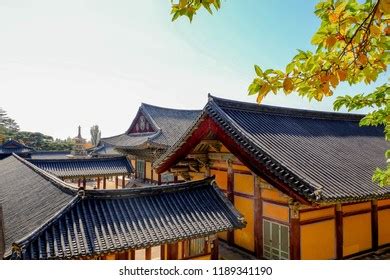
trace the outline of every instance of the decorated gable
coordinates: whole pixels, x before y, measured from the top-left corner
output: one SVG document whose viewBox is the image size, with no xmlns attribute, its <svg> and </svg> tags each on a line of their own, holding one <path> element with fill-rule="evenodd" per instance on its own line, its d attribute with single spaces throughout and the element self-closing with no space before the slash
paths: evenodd
<svg viewBox="0 0 390 280">
<path fill-rule="evenodd" d="M 129 133 L 140 133 L 151 132 L 155 132 L 155 130 L 153 126 L 148 120 L 143 113 L 139 113 L 133 122 L 128 132 Z"/>
</svg>

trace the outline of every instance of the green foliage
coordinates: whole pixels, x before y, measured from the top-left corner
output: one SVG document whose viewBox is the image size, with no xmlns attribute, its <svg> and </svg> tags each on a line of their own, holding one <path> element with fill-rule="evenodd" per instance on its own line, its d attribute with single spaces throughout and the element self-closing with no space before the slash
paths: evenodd
<svg viewBox="0 0 390 280">
<path fill-rule="evenodd" d="M 206 9 L 210 14 L 214 13 L 212 9 L 219 10 L 221 5 L 220 0 L 181 0 L 177 1 L 171 0 L 172 6 L 171 11 L 172 17 L 172 21 L 174 21 L 181 16 L 186 16 L 189 18 L 190 22 L 192 21 L 193 17 L 199 9 L 203 8 Z"/>
<path fill-rule="evenodd" d="M 384 126 L 385 140 L 390 141 L 390 84 L 388 83 L 377 88 L 374 92 L 367 94 L 358 94 L 354 96 L 339 96 L 334 103 L 334 109 L 338 110 L 343 107 L 347 108 L 350 111 L 370 107 L 374 109 L 373 111 L 369 113 L 360 121 L 360 125 L 365 126 Z M 377 168 L 374 173 L 373 180 L 383 186 L 390 186 L 390 150 L 387 150 L 385 154 L 387 161 L 387 168 L 385 169 Z"/>
<path fill-rule="evenodd" d="M 38 132 L 33 132 L 19 131 L 19 127 L 15 120 L 8 117 L 6 111 L 0 108 L 0 144 L 9 139 L 13 139 L 37 150 L 59 151 L 70 150 L 73 148 L 74 143 L 70 138 L 66 140 L 54 139 L 50 136 L 48 136 Z"/>
<path fill-rule="evenodd" d="M 390 60 L 390 0 L 368 0 L 364 2 L 355 0 L 320 0 L 316 6 L 315 14 L 321 21 L 320 26 L 312 37 L 311 42 L 317 49 L 313 51 L 298 50 L 297 53 L 287 65 L 285 70 L 263 69 L 255 64 L 255 77 L 248 88 L 248 95 L 257 95 L 258 104 L 271 92 L 275 94 L 283 90 L 286 95 L 295 92 L 301 96 L 320 101 L 325 97 L 333 95 L 333 90 L 337 88 L 340 83 L 347 82 L 351 85 L 363 82 L 369 84 L 377 80 L 378 76 L 386 71 Z M 350 111 L 363 108 L 372 107 L 376 109 L 361 120 L 361 125 L 384 125 L 386 140 L 390 140 L 389 133 L 390 109 L 388 91 L 388 83 L 370 94 L 338 97 L 334 105 L 336 111 L 344 106 Z M 179 4 L 173 5 L 174 19 L 187 14 L 187 7 L 191 8 L 195 11 L 201 8 L 200 1 L 180 1 Z M 373 180 L 383 185 L 390 185 L 390 164 L 385 170 L 378 169 L 374 172 Z M 385 155 L 389 161 L 390 150 Z M 194 12 L 189 15 L 191 21 Z M 220 9 L 220 2 L 216 8 Z"/>
</svg>

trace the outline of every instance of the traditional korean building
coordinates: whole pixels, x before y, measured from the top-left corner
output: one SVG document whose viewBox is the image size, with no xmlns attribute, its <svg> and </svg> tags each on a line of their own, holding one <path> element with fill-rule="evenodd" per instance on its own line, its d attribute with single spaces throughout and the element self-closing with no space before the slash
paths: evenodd
<svg viewBox="0 0 390 280">
<path fill-rule="evenodd" d="M 217 233 L 244 227 L 245 223 L 242 216 L 238 213 L 215 184 L 212 178 L 199 181 L 151 187 L 115 190 L 90 190 L 72 187 L 52 174 L 15 155 L 0 161 L 0 259 L 153 259 L 214 259 L 218 257 L 218 244 Z"/>
<path fill-rule="evenodd" d="M 199 110 L 182 110 L 159 107 L 143 103 L 140 107 L 133 121 L 128 129 L 125 133 L 115 136 L 101 139 L 96 154 L 107 155 L 107 150 L 114 149 L 128 156 L 131 160 L 135 169 L 135 176 L 138 181 L 155 184 L 159 184 L 163 182 L 172 182 L 178 180 L 171 173 L 158 174 L 154 173 L 152 167 L 153 162 L 181 137 L 181 136 L 196 118 L 201 111 Z"/>
<path fill-rule="evenodd" d="M 228 243 L 252 254 L 258 258 L 275 259 L 338 259 L 349 258 L 390 245 L 390 187 L 380 187 L 372 181 L 372 175 L 376 167 L 386 166 L 384 154 L 390 147 L 385 140 L 382 127 L 360 127 L 359 122 L 363 115 L 321 112 L 276 107 L 232 101 L 209 96 L 209 100 L 203 111 L 183 136 L 158 160 L 154 162 L 155 171 L 159 173 L 170 171 L 185 178 L 195 180 L 214 175 L 219 186 L 238 211 L 243 214 L 247 222 L 246 229 L 227 232 L 219 236 Z"/>
<path fill-rule="evenodd" d="M 10 139 L 2 144 L 1 146 L 0 144 L 0 160 L 5 158 L 13 154 L 13 153 L 17 154 L 22 157 L 27 158 L 31 156 L 31 155 L 34 151 L 34 149 L 23 144 L 15 140 Z"/>
<path fill-rule="evenodd" d="M 126 178 L 128 178 L 134 173 L 131 163 L 126 156 L 115 156 L 110 157 L 99 157 L 95 158 L 85 157 L 77 157 L 58 159 L 28 159 L 29 162 L 42 169 L 49 172 L 62 180 L 69 182 L 77 182 L 78 186 L 86 187 L 87 181 L 93 183 L 93 187 L 99 189 L 106 189 L 108 186 L 108 180 L 112 178 L 112 184 L 115 189 L 124 188 L 126 184 Z"/>
</svg>

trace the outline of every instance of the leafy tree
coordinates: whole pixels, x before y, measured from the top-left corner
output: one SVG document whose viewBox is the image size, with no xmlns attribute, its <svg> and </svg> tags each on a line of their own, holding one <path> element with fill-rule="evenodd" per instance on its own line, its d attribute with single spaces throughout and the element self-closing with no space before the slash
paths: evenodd
<svg viewBox="0 0 390 280">
<path fill-rule="evenodd" d="M 355 0 L 321 0 L 316 6 L 315 13 L 321 21 L 320 26 L 313 36 L 311 42 L 316 48 L 315 52 L 299 50 L 284 69 L 263 69 L 255 64 L 255 77 L 248 88 L 249 95 L 257 95 L 257 102 L 261 103 L 265 96 L 271 92 L 276 94 L 282 90 L 286 95 L 294 92 L 301 96 L 320 101 L 325 97 L 333 95 L 333 91 L 342 82 L 347 82 L 351 85 L 362 82 L 369 84 L 377 80 L 378 76 L 386 71 L 390 60 L 390 25 L 390 0 L 366 0 L 363 4 Z M 384 126 L 386 140 L 390 140 L 390 100 L 389 82 L 376 89 L 373 93 L 341 96 L 337 98 L 334 104 L 334 109 L 338 110 L 342 107 L 346 107 L 349 111 L 364 108 L 372 108 L 372 112 L 368 114 L 361 120 L 360 125 Z M 212 13 L 211 6 L 216 10 L 220 9 L 220 1 L 214 0 L 182 0 L 172 2 L 173 21 L 182 16 L 186 16 L 192 21 L 193 15 L 200 9 L 205 9 Z M 372 179 L 382 185 L 390 185 L 390 166 L 389 162 L 386 169 L 377 168 Z M 390 149 L 384 154 L 390 163 Z"/>
<path fill-rule="evenodd" d="M 101 138 L 101 131 L 99 130 L 99 126 L 97 125 L 93 125 L 95 126 L 92 126 L 90 130 L 91 136 L 91 142 L 93 146 L 97 146 Z"/>
<path fill-rule="evenodd" d="M 19 126 L 16 122 L 16 121 L 9 117 L 7 115 L 6 111 L 1 108 L 0 109 L 0 128 L 1 126 L 4 131 L 4 129 L 12 131 L 19 131 Z"/>
</svg>

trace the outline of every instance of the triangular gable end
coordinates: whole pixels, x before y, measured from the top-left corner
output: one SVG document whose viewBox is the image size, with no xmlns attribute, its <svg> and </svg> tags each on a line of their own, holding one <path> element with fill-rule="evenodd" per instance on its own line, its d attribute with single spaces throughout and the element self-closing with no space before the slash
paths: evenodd
<svg viewBox="0 0 390 280">
<path fill-rule="evenodd" d="M 155 126 L 151 121 L 151 118 L 148 116 L 140 109 L 137 114 L 130 127 L 127 131 L 126 133 L 128 134 L 141 133 L 152 133 L 157 132 L 158 129 Z"/>
</svg>

